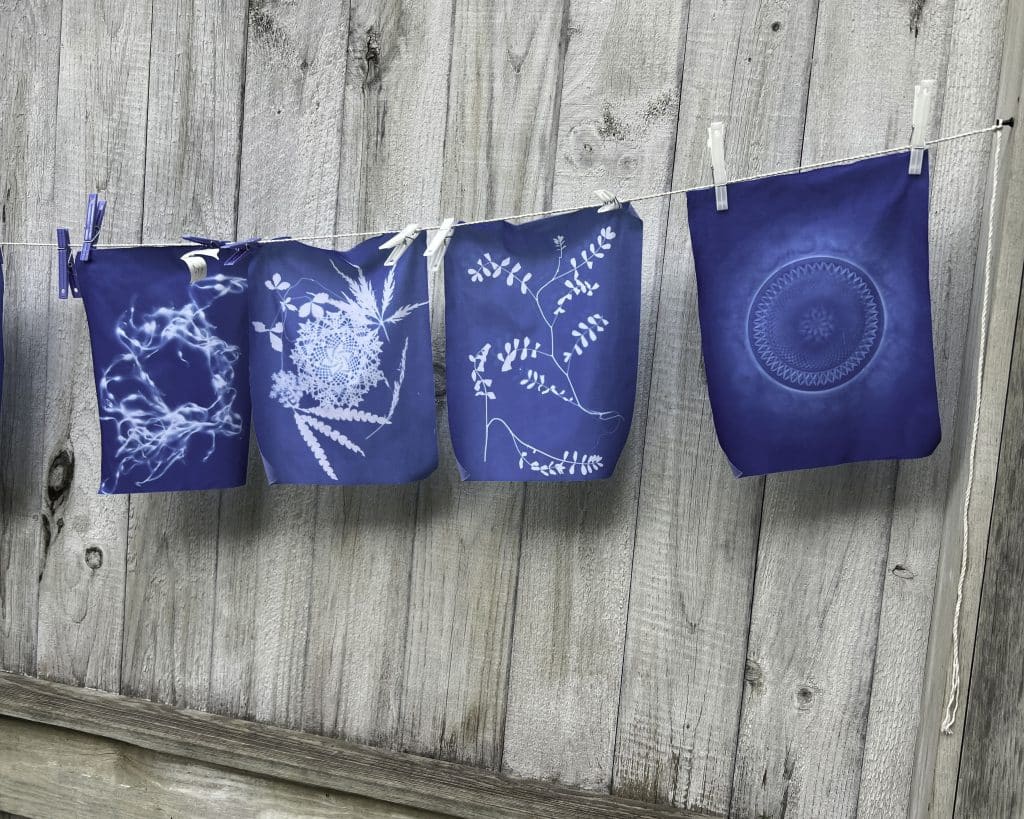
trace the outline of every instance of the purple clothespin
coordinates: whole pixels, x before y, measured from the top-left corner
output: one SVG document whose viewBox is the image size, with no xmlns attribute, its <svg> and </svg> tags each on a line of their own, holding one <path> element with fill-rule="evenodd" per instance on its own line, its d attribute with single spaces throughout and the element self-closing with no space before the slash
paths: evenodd
<svg viewBox="0 0 1024 819">
<path fill-rule="evenodd" d="M 69 292 L 76 298 L 81 297 L 75 274 L 73 256 L 70 246 L 69 230 L 65 228 L 57 228 L 56 234 L 58 249 L 58 298 L 67 300 Z"/>
<path fill-rule="evenodd" d="M 105 200 L 100 200 L 98 194 L 93 193 L 88 195 L 85 225 L 82 246 L 79 256 L 80 261 L 85 262 L 89 261 L 93 245 L 97 241 L 105 212 L 106 206 Z"/>
<path fill-rule="evenodd" d="M 209 248 L 219 248 L 224 247 L 227 243 L 227 241 L 192 235 L 183 235 L 181 240 Z"/>
<path fill-rule="evenodd" d="M 250 251 L 253 246 L 259 243 L 259 237 L 254 237 L 250 239 L 232 242 L 227 242 L 222 246 L 224 250 L 231 251 L 227 258 L 223 262 L 224 266 L 233 266 Z"/>
</svg>

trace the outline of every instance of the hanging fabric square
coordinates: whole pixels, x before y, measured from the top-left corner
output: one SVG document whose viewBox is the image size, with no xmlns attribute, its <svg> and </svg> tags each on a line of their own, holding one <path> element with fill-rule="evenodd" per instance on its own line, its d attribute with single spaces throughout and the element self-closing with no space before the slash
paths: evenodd
<svg viewBox="0 0 1024 819">
<path fill-rule="evenodd" d="M 223 266 L 220 247 L 168 246 L 92 250 L 88 261 L 77 260 L 74 269 L 88 319 L 101 428 L 102 448 L 101 494 L 135 493 L 236 487 L 245 483 L 249 434 L 248 348 L 244 264 Z"/>
<path fill-rule="evenodd" d="M 877 459 L 915 458 L 931 454 L 941 437 L 933 358 L 928 259 L 928 167 L 919 176 L 908 174 L 907 152 L 850 164 L 728 185 L 728 210 L 717 212 L 713 188 L 688 193 L 689 224 L 695 263 L 702 342 L 709 395 L 719 441 L 738 475 L 753 475 Z"/>
<path fill-rule="evenodd" d="M 414 481 L 429 475 L 437 466 L 434 388 L 426 264 L 423 255 L 426 237 L 421 234 L 402 254 L 393 268 L 384 265 L 390 253 L 378 249 L 384 237 L 376 237 L 342 253 L 292 241 L 262 245 L 249 268 L 252 360 L 251 378 L 256 436 L 270 483 L 304 484 L 387 484 Z"/>
<path fill-rule="evenodd" d="M 458 227 L 445 257 L 447 377 L 450 427 L 454 449 L 463 479 L 499 481 L 565 481 L 604 478 L 612 475 L 630 429 L 636 388 L 640 310 L 642 222 L 630 205 L 603 213 L 592 208 L 518 225 L 502 222 Z"/>
</svg>

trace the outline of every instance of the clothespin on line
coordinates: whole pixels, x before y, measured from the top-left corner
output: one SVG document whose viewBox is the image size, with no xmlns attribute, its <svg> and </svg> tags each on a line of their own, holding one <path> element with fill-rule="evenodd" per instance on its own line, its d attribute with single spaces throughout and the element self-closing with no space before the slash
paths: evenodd
<svg viewBox="0 0 1024 819">
<path fill-rule="evenodd" d="M 231 252 L 223 261 L 224 266 L 232 266 L 245 256 L 252 248 L 260 243 L 259 237 L 253 237 L 249 239 L 230 242 L 225 242 L 220 249 Z"/>
<path fill-rule="evenodd" d="M 80 262 L 89 262 L 94 244 L 98 239 L 106 209 L 106 201 L 100 199 L 97 193 L 88 194 L 85 224 L 83 234 L 83 240 L 79 258 Z"/>
<path fill-rule="evenodd" d="M 74 270 L 74 262 L 70 244 L 69 232 L 67 228 L 56 228 L 56 235 L 58 250 L 58 299 L 66 300 L 70 294 L 79 299 L 80 295 Z"/>
<path fill-rule="evenodd" d="M 188 268 L 190 275 L 190 283 L 194 283 L 203 279 L 207 276 L 208 270 L 207 262 L 205 257 L 219 259 L 220 248 L 217 247 L 207 248 L 198 248 L 184 254 L 181 258 Z"/>
<path fill-rule="evenodd" d="M 931 118 L 931 111 L 936 92 L 936 80 L 928 79 L 920 82 L 915 85 L 912 119 L 911 147 L 909 167 L 908 171 L 910 175 L 918 175 L 922 173 L 924 156 Z"/>
<path fill-rule="evenodd" d="M 392 267 L 396 265 L 400 257 L 416 238 L 420 232 L 419 224 L 411 223 L 379 246 L 380 250 L 391 250 L 391 252 L 385 261 L 383 266 Z"/>
<path fill-rule="evenodd" d="M 455 219 L 450 217 L 444 219 L 428 245 L 424 255 L 428 260 L 428 271 L 432 276 L 439 270 L 455 227 Z"/>
<path fill-rule="evenodd" d="M 728 211 L 728 198 L 726 185 L 727 179 L 724 142 L 724 121 L 712 121 L 708 128 L 708 147 L 710 151 L 717 211 Z"/>
<path fill-rule="evenodd" d="M 594 191 L 595 196 L 600 200 L 602 204 L 598 209 L 599 213 L 608 212 L 622 207 L 622 203 L 617 196 L 604 189 L 599 189 Z"/>
</svg>

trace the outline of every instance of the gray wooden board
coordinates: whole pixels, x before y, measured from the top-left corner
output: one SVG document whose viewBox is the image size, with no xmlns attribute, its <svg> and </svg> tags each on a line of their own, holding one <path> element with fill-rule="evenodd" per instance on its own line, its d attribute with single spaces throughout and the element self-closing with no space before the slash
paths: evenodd
<svg viewBox="0 0 1024 819">
<path fill-rule="evenodd" d="M 1020 704 L 1024 687 L 1024 632 L 1021 621 L 1020 591 L 1024 584 L 1024 504 L 1024 393 L 1024 301 L 1020 301 L 998 465 L 989 542 L 986 557 L 965 724 L 962 756 L 956 794 L 956 815 L 965 817 L 984 816 L 1011 816 L 1020 812 L 1024 799 L 1024 774 L 1020 762 L 1024 720 Z"/>
<path fill-rule="evenodd" d="M 644 228 L 639 370 L 632 434 L 612 479 L 593 484 L 531 485 L 526 489 L 503 768 L 512 775 L 552 779 L 583 787 L 608 789 L 611 778 L 638 498 L 658 290 L 669 201 L 657 200 L 640 207 Z M 609 188 L 622 197 L 666 188 L 671 178 L 686 11 L 686 4 L 666 4 L 658 15 L 636 0 L 618 0 L 615 4 L 571 6 L 559 109 L 552 206 L 595 202 L 594 188 Z"/>
<path fill-rule="evenodd" d="M 45 511 L 49 526 L 49 547 L 40 578 L 37 665 L 40 676 L 117 690 L 120 683 L 122 630 L 127 540 L 127 496 L 97 496 L 100 479 L 99 423 L 86 324 L 81 301 L 55 303 L 50 315 L 45 414 L 46 452 L 55 486 L 45 488 L 51 499 Z M 57 218 L 71 229 L 76 241 L 82 233 L 86 192 L 98 191 L 105 196 L 109 208 L 101 236 L 107 242 L 139 241 L 142 216 L 151 17 L 149 6 L 66 0 L 62 13 L 59 88 L 56 113 L 55 201 Z"/>
<path fill-rule="evenodd" d="M 347 59 L 348 3 L 313 2 L 299 5 L 260 2 L 249 4 L 245 70 L 237 228 L 239 236 L 330 234 L 334 232 L 340 151 L 338 124 L 341 120 Z M 251 458 L 248 487 L 225 492 L 220 509 L 210 696 L 210 707 L 216 711 L 297 726 L 303 723 L 303 695 L 310 652 L 321 648 L 308 643 L 319 489 L 312 487 L 268 487 L 257 455 Z"/>
<path fill-rule="evenodd" d="M 0 806 L 27 816 L 64 816 L 129 819 L 165 816 L 243 818 L 257 815 L 279 817 L 337 817 L 341 819 L 429 819 L 440 814 L 238 772 L 81 733 L 0 717 Z"/>
<path fill-rule="evenodd" d="M 49 466 L 43 425 L 38 422 L 40 397 L 47 393 L 47 348 L 54 335 L 51 325 L 52 291 L 52 255 L 43 249 L 0 247 L 4 253 L 5 307 L 4 323 L 5 375 L 0 418 L 0 667 L 24 673 L 35 671 L 39 576 L 56 519 L 49 514 L 47 487 L 54 483 L 58 499 L 66 477 L 62 459 Z M 0 118 L 0 189 L 3 193 L 0 240 L 49 235 L 52 226 L 49 217 L 53 204 L 56 101 L 60 34 L 60 5 L 41 0 L 4 9 L 0 43 L 5 59 L 0 86 L 0 101 L 9 113 Z"/>
<path fill-rule="evenodd" d="M 167 2 L 153 5 L 153 28 L 161 34 L 154 39 L 149 59 L 149 102 L 147 118 L 145 195 L 143 201 L 143 241 L 159 241 L 185 233 L 231 239 L 234 234 L 240 145 L 241 95 L 246 16 L 243 2 Z M 121 691 L 187 707 L 205 707 L 208 702 L 217 556 L 217 526 L 221 492 L 138 494 L 129 500 L 128 560 L 125 593 L 124 650 Z"/>
<path fill-rule="evenodd" d="M 526 819 L 596 819 L 641 816 L 683 819 L 704 815 L 581 791 L 541 782 L 516 781 L 491 772 L 410 754 L 397 753 L 279 727 L 186 709 L 0 672 L 0 715 L 84 732 L 195 761 L 463 817 L 488 817 Z"/>
<path fill-rule="evenodd" d="M 702 368 L 693 265 L 686 224 L 685 199 L 673 199 L 659 302 L 650 416 L 647 431 L 615 768 L 614 791 L 640 798 L 723 812 L 729 809 L 763 480 L 734 478 L 715 436 Z M 697 2 L 691 8 L 672 187 L 685 187 L 710 178 L 705 129 L 712 119 L 725 118 L 730 172 L 739 176 L 798 163 L 817 4 L 811 1 L 789 9 Z M 755 664 L 745 676 L 750 686 L 758 687 L 760 678 Z"/>
<path fill-rule="evenodd" d="M 443 456 L 439 471 L 421 485 L 411 584 L 403 716 L 403 746 L 422 753 L 495 767 L 501 763 L 516 577 L 523 517 L 523 486 L 516 484 L 462 484 L 451 452 L 445 413 L 438 422 Z M 443 212 L 467 219 L 544 207 L 549 201 L 567 23 L 565 3 L 467 0 L 458 4 L 454 18 L 444 157 L 441 169 Z M 433 282 L 435 366 L 443 372 L 443 287 L 440 275 Z"/>
<path fill-rule="evenodd" d="M 312 581 L 305 724 L 307 729 L 390 747 L 398 746 L 413 540 L 417 529 L 417 484 L 321 491 L 318 495 L 313 550 L 314 577 Z M 368 231 L 435 215 L 440 198 L 440 178 L 428 171 L 441 165 L 450 52 L 451 0 L 412 3 L 395 0 L 357 0 L 352 3 L 349 18 L 336 227 L 337 232 Z M 405 37 L 408 30 L 419 32 L 418 37 Z"/>
<path fill-rule="evenodd" d="M 1001 182 L 995 202 L 992 291 L 974 484 L 969 516 L 968 571 L 965 581 L 960 634 L 961 664 L 965 682 L 969 676 L 995 479 L 996 464 L 1010 364 L 1010 352 L 1024 260 L 1024 152 L 1020 148 L 1019 128 L 1004 131 L 999 173 Z M 923 719 L 934 724 L 941 720 L 947 698 L 951 661 L 951 631 L 962 544 L 962 505 L 968 468 L 973 404 L 978 375 L 977 356 L 981 312 L 982 276 L 976 271 L 966 355 L 963 360 L 959 406 L 972 408 L 961 412 L 955 426 L 950 486 L 946 501 L 929 643 L 920 709 Z M 932 730 L 920 730 L 911 790 L 910 815 L 952 816 L 961 754 L 962 718 L 966 692 L 962 692 L 960 716 L 949 737 Z M 1007 5 L 1005 22 L 993 29 L 993 39 L 1003 34 L 1003 54 L 995 113 L 1000 117 L 1015 116 L 1021 123 L 1024 78 L 1024 3 L 1014 0 Z M 990 196 L 986 194 L 983 224 L 988 227 Z M 979 251 L 978 270 L 983 270 L 984 255 Z"/>
<path fill-rule="evenodd" d="M 935 735 L 939 721 L 935 713 L 918 716 L 938 557 L 953 444 L 952 430 L 962 414 L 971 414 L 971 406 L 959 402 L 961 363 L 974 352 L 967 344 L 967 326 L 974 280 L 969 274 L 978 255 L 988 177 L 986 173 L 991 136 L 942 145 L 930 152 L 933 170 L 930 223 L 934 347 L 944 440 L 930 458 L 899 463 L 893 514 L 884 576 L 859 803 L 861 815 L 891 815 L 907 809 L 918 731 Z M 923 48 L 943 49 L 942 37 L 948 36 L 947 61 L 933 126 L 937 133 L 957 133 L 986 122 L 993 109 L 997 81 L 1001 18 L 978 3 L 961 1 L 927 7 L 916 23 Z"/>
</svg>

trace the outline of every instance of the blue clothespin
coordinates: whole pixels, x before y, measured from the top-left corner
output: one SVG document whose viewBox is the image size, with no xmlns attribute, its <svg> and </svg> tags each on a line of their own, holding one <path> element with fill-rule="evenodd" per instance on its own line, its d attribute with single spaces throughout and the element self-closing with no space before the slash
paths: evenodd
<svg viewBox="0 0 1024 819">
<path fill-rule="evenodd" d="M 182 235 L 182 240 L 186 242 L 197 244 L 209 248 L 219 248 L 223 247 L 227 244 L 226 240 L 221 240 L 192 235 Z"/>
<path fill-rule="evenodd" d="M 74 262 L 70 244 L 69 232 L 67 228 L 57 228 L 56 234 L 58 249 L 58 298 L 67 299 L 70 292 L 75 298 L 79 298 L 80 294 L 74 269 Z"/>
<path fill-rule="evenodd" d="M 222 245 L 223 250 L 231 251 L 227 258 L 223 262 L 224 266 L 232 266 L 245 256 L 253 247 L 259 244 L 260 240 L 257 236 L 250 239 L 233 242 L 227 242 Z"/>
<path fill-rule="evenodd" d="M 88 195 L 85 225 L 82 246 L 78 259 L 83 262 L 89 261 L 94 244 L 98 238 L 106 208 L 106 201 L 99 199 L 98 194 L 93 193 Z"/>
</svg>

